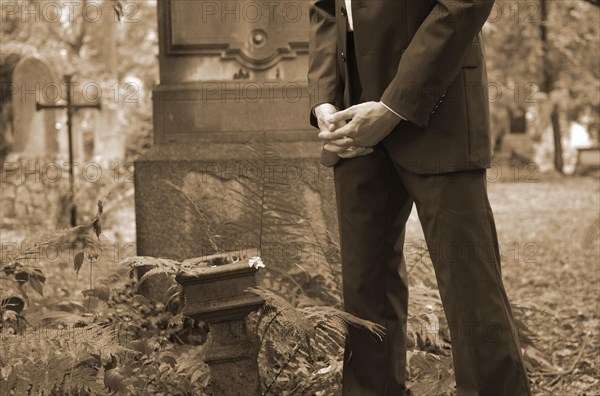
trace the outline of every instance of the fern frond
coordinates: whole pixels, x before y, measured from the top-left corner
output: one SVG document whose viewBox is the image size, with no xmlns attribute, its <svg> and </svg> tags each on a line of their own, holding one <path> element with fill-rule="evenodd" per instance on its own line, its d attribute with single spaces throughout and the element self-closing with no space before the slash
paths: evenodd
<svg viewBox="0 0 600 396">
<path fill-rule="evenodd" d="M 323 323 L 332 327 L 338 331 L 347 334 L 347 326 L 353 326 L 367 331 L 381 341 L 385 335 L 385 327 L 379 324 L 359 318 L 346 312 L 332 307 L 322 306 L 315 306 L 301 309 L 306 315 L 308 319 L 316 323 Z"/>
<path fill-rule="evenodd" d="M 454 374 L 451 357 L 445 356 L 439 356 L 434 354 L 421 351 L 408 351 L 407 356 L 407 362 L 409 369 L 411 384 L 410 388 L 415 394 L 449 396 L 453 394 L 454 390 Z"/>
<path fill-rule="evenodd" d="M 253 287 L 246 290 L 263 298 L 265 302 L 264 306 L 275 310 L 278 314 L 276 320 L 295 334 L 300 338 L 309 344 L 310 336 L 311 338 L 315 332 L 310 320 L 283 298 L 268 290 L 262 287 Z"/>
<path fill-rule="evenodd" d="M 174 274 L 177 273 L 179 262 L 172 260 L 163 258 L 159 258 L 147 256 L 132 256 L 128 257 L 121 261 L 121 265 L 125 266 L 127 268 L 132 272 L 135 268 L 147 266 L 163 269 L 165 272 Z"/>
<path fill-rule="evenodd" d="M 100 395 L 105 394 L 104 387 L 96 385 L 97 369 L 102 363 L 109 360 L 113 356 L 123 356 L 127 353 L 134 355 L 138 353 L 120 345 L 117 332 L 111 327 L 93 324 L 82 327 L 53 328 L 42 328 L 17 336 L 3 336 L 3 341 L 0 347 L 0 367 L 11 367 L 10 373 L 5 378 L 7 389 L 29 389 L 35 393 L 41 391 L 50 394 L 54 391 L 59 394 L 69 394 L 65 389 L 93 391 Z M 30 350 L 35 350 L 37 354 L 32 354 Z"/>
</svg>

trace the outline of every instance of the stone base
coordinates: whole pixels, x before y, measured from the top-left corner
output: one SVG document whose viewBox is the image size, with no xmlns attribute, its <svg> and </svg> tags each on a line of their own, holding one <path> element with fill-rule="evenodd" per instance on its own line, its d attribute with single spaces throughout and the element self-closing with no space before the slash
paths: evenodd
<svg viewBox="0 0 600 396">
<path fill-rule="evenodd" d="M 257 336 L 249 332 L 244 318 L 232 321 L 214 323 L 210 324 L 209 340 L 205 348 L 206 353 L 205 362 L 210 366 L 210 380 L 206 392 L 212 396 L 228 396 L 241 395 L 256 396 L 261 394 L 258 363 L 259 341 Z"/>
<path fill-rule="evenodd" d="M 277 200 L 279 207 L 292 211 L 299 211 L 302 217 L 310 228 L 320 233 L 326 231 L 337 236 L 337 219 L 332 170 L 319 164 L 321 142 L 316 141 L 280 142 L 269 144 L 269 148 L 276 156 L 266 161 L 267 166 L 261 166 L 263 159 L 260 144 L 226 143 L 157 146 L 145 156 L 135 162 L 135 196 L 137 239 L 137 254 L 179 260 L 207 255 L 220 251 L 235 251 L 259 247 L 260 221 L 260 206 L 256 203 L 260 200 L 261 178 L 266 175 L 267 183 L 284 192 L 276 197 L 267 189 L 267 200 Z M 282 230 L 263 223 L 262 256 L 267 266 L 274 262 L 314 260 L 319 250 L 316 246 L 300 260 L 277 234 Z M 291 218 L 289 214 L 281 213 L 282 219 Z M 155 287 L 150 283 L 145 287 Z"/>
</svg>

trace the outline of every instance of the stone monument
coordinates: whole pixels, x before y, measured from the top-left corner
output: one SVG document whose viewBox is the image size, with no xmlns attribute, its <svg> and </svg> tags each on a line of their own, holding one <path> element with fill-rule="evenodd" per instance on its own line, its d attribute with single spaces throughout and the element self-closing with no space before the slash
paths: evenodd
<svg viewBox="0 0 600 396">
<path fill-rule="evenodd" d="M 321 167 L 318 162 L 321 145 L 309 124 L 308 87 L 306 77 L 308 62 L 308 1 L 248 1 L 158 0 L 158 13 L 160 83 L 153 93 L 153 148 L 135 163 L 135 189 L 137 254 L 183 261 L 224 252 L 250 252 L 259 249 L 268 271 L 271 265 L 283 272 L 291 266 L 317 262 L 310 253 L 303 258 L 289 252 L 286 239 L 264 226 L 263 219 L 274 212 L 274 205 L 257 208 L 255 204 L 265 193 L 265 180 L 277 185 L 289 201 L 276 203 L 282 213 L 295 211 L 311 225 L 310 230 L 328 230 L 335 234 L 337 223 L 331 171 Z M 206 361 L 211 369 L 211 395 L 253 395 L 260 393 L 256 360 L 258 344 L 245 325 L 245 315 L 260 305 L 261 300 L 244 293 L 245 288 L 255 283 L 254 270 L 243 262 L 205 268 L 194 276 L 179 276 L 178 281 L 184 288 L 184 313 L 210 324 Z M 159 297 L 170 285 L 158 281 L 146 283 L 143 292 Z M 266 253 L 265 240 L 275 248 Z M 295 225 L 283 215 L 280 222 Z"/>
<path fill-rule="evenodd" d="M 308 1 L 283 0 L 258 2 L 246 1 L 158 0 L 160 84 L 153 90 L 153 149 L 135 163 L 136 224 L 138 254 L 182 260 L 223 251 L 257 247 L 256 233 L 247 233 L 225 225 L 251 223 L 250 209 L 238 198 L 248 189 L 239 178 L 260 173 L 256 164 L 256 145 L 267 144 L 281 161 L 268 177 L 284 180 L 301 197 L 298 204 L 314 227 L 336 232 L 337 224 L 331 171 L 318 165 L 321 144 L 308 122 L 308 88 L 306 78 L 308 62 Z M 211 234 L 220 235 L 217 244 L 208 242 Z M 267 266 L 270 260 L 264 257 Z"/>
</svg>

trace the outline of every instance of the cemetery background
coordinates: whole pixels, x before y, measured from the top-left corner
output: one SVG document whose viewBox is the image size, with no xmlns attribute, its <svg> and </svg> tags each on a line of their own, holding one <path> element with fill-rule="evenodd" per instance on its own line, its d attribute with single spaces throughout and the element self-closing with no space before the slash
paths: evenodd
<svg viewBox="0 0 600 396">
<path fill-rule="evenodd" d="M 0 148 L 3 163 L 1 217 L 2 267 L 5 276 L 0 281 L 3 341 L 16 332 L 19 341 L 2 345 L 0 394 L 8 383 L 66 392 L 67 387 L 102 394 L 110 390 L 124 394 L 200 394 L 208 373 L 201 360 L 206 330 L 183 320 L 172 300 L 137 294 L 128 277 L 114 278 L 142 264 L 155 265 L 174 277 L 169 262 L 135 259 L 136 243 L 132 162 L 150 149 L 152 137 L 151 91 L 158 85 L 156 2 L 87 1 L 77 3 L 72 18 L 65 18 L 69 5 L 44 0 L 17 2 L 38 10 L 30 15 L 14 14 L 3 0 L 0 72 L 2 82 Z M 597 370 L 598 318 L 596 307 L 598 280 L 598 172 L 576 168 L 576 144 L 597 146 L 599 97 L 598 33 L 600 18 L 596 4 L 582 0 L 552 3 L 547 16 L 550 45 L 540 40 L 541 2 L 522 1 L 501 3 L 485 27 L 488 66 L 496 94 L 491 104 L 498 144 L 495 164 L 488 174 L 490 198 L 495 210 L 504 258 L 503 273 L 509 294 L 517 307 L 525 352 L 536 394 L 600 395 Z M 262 285 L 285 295 L 295 306 L 340 305 L 339 264 L 335 256 L 335 240 L 327 240 L 326 229 L 335 235 L 334 225 L 316 212 L 332 213 L 331 198 L 327 196 L 327 173 L 322 173 L 316 186 L 304 183 L 287 183 L 293 203 L 297 234 L 310 238 L 309 248 L 290 238 L 286 257 L 275 254 L 263 258 L 268 268 L 259 272 Z M 451 364 L 443 320 L 418 221 L 414 212 L 408 224 L 407 259 L 411 274 L 411 381 L 418 394 L 439 394 L 452 389 Z M 70 71 L 82 86 L 101 87 L 102 112 L 83 110 L 75 118 L 75 152 L 88 173 L 78 173 L 76 201 L 79 208 L 79 228 L 69 229 L 64 194 L 69 189 L 64 164 L 66 153 L 64 115 L 57 111 L 33 112 L 30 97 L 20 100 L 8 92 L 6 82 L 24 82 L 48 88 Z M 295 335 L 282 336 L 273 330 L 260 355 L 263 390 L 297 392 L 304 387 L 330 394 L 337 390 L 340 366 L 336 356 L 293 356 L 286 346 Z M 176 210 L 185 211 L 194 232 L 203 232 L 209 223 L 220 224 L 229 212 L 239 210 L 235 186 L 222 198 L 201 191 L 220 188 L 217 178 L 185 179 L 184 190 L 207 204 L 208 218 L 198 218 L 182 196 Z M 559 125 L 563 149 L 563 174 L 555 170 L 553 135 Z M 81 10 L 94 3 L 110 18 L 98 18 Z M 36 354 L 26 353 L 17 346 L 23 341 L 36 343 Z M 98 98 L 98 94 L 76 90 L 77 102 Z M 165 246 L 165 250 L 195 249 L 193 238 L 180 246 Z M 261 144 L 239 149 L 262 154 Z M 62 246 L 64 251 L 44 250 L 39 246 Z M 271 217 L 270 230 L 281 230 Z M 64 372 L 77 372 L 64 382 Z M 52 98 L 49 90 L 37 99 Z M 87 329 L 80 337 L 73 329 Z M 324 240 L 325 250 L 314 242 Z M 23 256 L 29 247 L 35 254 Z M 100 216 L 97 201 L 103 202 Z"/>
</svg>

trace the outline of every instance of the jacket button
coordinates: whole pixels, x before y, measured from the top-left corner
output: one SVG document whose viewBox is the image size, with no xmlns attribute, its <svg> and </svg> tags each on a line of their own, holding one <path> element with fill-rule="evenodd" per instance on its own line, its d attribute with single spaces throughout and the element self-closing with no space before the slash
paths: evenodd
<svg viewBox="0 0 600 396">
<path fill-rule="evenodd" d="M 342 61 L 344 62 L 346 61 L 346 57 L 344 52 L 342 52 L 341 55 Z"/>
<path fill-rule="evenodd" d="M 342 16 L 346 16 L 346 7 L 344 6 L 342 6 L 340 10 L 340 12 Z"/>
</svg>

